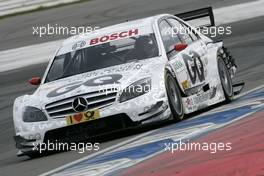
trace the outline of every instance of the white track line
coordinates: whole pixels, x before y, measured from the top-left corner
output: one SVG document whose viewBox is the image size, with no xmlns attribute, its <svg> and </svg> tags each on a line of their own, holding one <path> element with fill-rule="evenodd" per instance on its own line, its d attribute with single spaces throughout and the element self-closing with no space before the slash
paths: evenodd
<svg viewBox="0 0 264 176">
<path fill-rule="evenodd" d="M 108 148 L 104 149 L 100 151 L 84 157 L 82 158 L 67 164 L 42 174 L 39 176 L 47 176 L 53 174 L 66 168 L 72 166 L 77 163 L 84 161 L 99 155 L 103 153 L 109 152 L 131 143 L 140 139 L 160 129 L 156 129 L 151 131 L 150 131 L 134 137 L 130 139 L 124 141 L 118 144 L 112 146 Z M 264 88 L 264 85 L 257 87 L 244 93 L 239 96 L 236 97 L 236 99 L 240 97 L 244 96 L 250 93 L 258 90 Z M 231 121 L 230 122 L 223 125 L 218 126 L 218 128 L 225 126 L 241 119 L 254 113 L 251 112 L 249 113 L 244 115 Z M 197 118 L 206 115 L 212 114 L 213 113 L 217 113 L 213 110 L 208 112 L 206 112 L 194 118 Z M 185 121 L 188 121 L 192 119 L 189 119 Z M 192 120 L 194 119 L 193 117 Z"/>
<path fill-rule="evenodd" d="M 62 41 L 55 41 L 53 42 L 44 43 L 30 46 L 29 46 L 3 51 L 0 52 L 0 72 L 2 72 L 12 70 L 19 68 L 21 68 L 32 65 L 36 64 L 45 63 L 49 61 L 53 56 L 55 52 L 60 45 Z"/>
<path fill-rule="evenodd" d="M 9 1 L 4 1 L 0 2 L 0 17 L 2 16 L 9 15 L 17 13 L 29 11 L 37 9 L 41 7 L 51 7 L 64 4 L 80 1 L 80 0 L 41 0 L 7 0 Z"/>
<path fill-rule="evenodd" d="M 52 41 L 54 42 L 49 42 L 25 47 L 14 49 L 4 51 L 0 51 L 0 72 L 2 72 L 19 68 L 31 65 L 48 62 L 52 58 L 54 53 L 59 46 L 62 41 Z M 249 19 L 255 18 L 260 16 L 264 16 L 264 0 L 255 1 L 226 7 L 214 9 L 215 18 L 218 25 L 223 24 L 227 24 L 233 22 Z"/>
<path fill-rule="evenodd" d="M 259 0 L 257 1 L 256 1 L 234 5 L 228 7 L 224 7 L 214 10 L 216 24 L 226 24 L 239 21 L 250 19 L 262 16 L 264 16 L 264 0 Z"/>
<path fill-rule="evenodd" d="M 74 161 L 72 162 L 57 168 L 45 173 L 40 175 L 41 176 L 43 176 L 50 175 L 50 174 L 66 168 L 75 164 L 81 162 L 90 158 L 92 158 L 106 152 L 111 151 L 122 146 L 137 140 L 143 137 L 148 135 L 148 134 L 152 133 L 158 129 L 154 130 L 153 130 L 142 134 L 129 139 L 112 146 L 102 150 L 94 153 L 85 157 L 82 158 Z"/>
</svg>

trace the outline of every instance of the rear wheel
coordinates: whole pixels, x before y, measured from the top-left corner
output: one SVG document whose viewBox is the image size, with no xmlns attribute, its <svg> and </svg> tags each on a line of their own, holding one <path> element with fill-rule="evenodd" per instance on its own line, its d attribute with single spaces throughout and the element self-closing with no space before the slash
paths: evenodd
<svg viewBox="0 0 264 176">
<path fill-rule="evenodd" d="M 182 100 L 180 92 L 179 87 L 175 79 L 170 73 L 166 73 L 165 78 L 165 85 L 167 93 L 169 104 L 172 114 L 174 120 L 178 121 L 182 120 L 184 115 L 183 108 Z"/>
<path fill-rule="evenodd" d="M 219 57 L 218 60 L 218 69 L 221 82 L 224 93 L 226 100 L 226 102 L 230 102 L 233 98 L 234 94 L 233 90 L 232 81 L 231 77 L 226 65 L 221 57 Z"/>
</svg>

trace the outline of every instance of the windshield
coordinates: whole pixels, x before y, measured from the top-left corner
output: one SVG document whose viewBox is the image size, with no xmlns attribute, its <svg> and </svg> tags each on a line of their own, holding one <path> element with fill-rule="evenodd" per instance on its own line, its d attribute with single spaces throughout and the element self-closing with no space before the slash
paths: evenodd
<svg viewBox="0 0 264 176">
<path fill-rule="evenodd" d="M 85 48 L 75 51 L 70 52 L 62 55 L 56 56 L 51 66 L 49 71 L 45 82 L 48 82 L 67 77 L 95 70 L 113 66 L 122 64 L 134 61 L 139 60 L 150 58 L 158 56 L 158 48 L 157 43 L 155 37 L 153 33 L 149 34 L 141 35 L 133 37 L 117 40 L 102 44 Z"/>
</svg>

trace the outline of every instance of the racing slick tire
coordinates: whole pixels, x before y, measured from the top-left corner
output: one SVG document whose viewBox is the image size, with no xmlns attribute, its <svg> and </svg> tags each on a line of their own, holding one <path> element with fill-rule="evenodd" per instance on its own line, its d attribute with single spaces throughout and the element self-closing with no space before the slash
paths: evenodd
<svg viewBox="0 0 264 176">
<path fill-rule="evenodd" d="M 183 119 L 184 115 L 184 113 L 182 99 L 178 84 L 177 83 L 174 77 L 168 71 L 165 75 L 165 84 L 168 100 L 169 104 L 172 114 L 173 119 L 176 121 L 180 121 Z"/>
<path fill-rule="evenodd" d="M 234 94 L 232 82 L 232 79 L 228 69 L 227 68 L 227 67 L 222 57 L 218 56 L 218 69 L 221 82 L 224 93 L 225 99 L 226 99 L 225 102 L 228 103 L 232 101 Z"/>
</svg>

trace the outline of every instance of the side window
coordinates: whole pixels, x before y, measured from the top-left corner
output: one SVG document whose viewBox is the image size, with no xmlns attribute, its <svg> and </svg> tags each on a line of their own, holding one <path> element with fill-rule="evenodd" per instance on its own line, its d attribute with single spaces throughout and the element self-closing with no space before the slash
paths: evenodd
<svg viewBox="0 0 264 176">
<path fill-rule="evenodd" d="M 190 28 L 188 28 L 185 24 L 181 24 L 180 22 L 175 19 L 171 18 L 168 19 L 168 20 L 173 27 L 174 33 L 179 35 L 183 42 L 187 43 L 185 44 L 190 44 L 194 41 L 198 39 L 197 37 Z"/>
<path fill-rule="evenodd" d="M 190 27 L 186 26 L 188 25 L 182 24 L 182 26 L 184 26 L 186 30 L 190 31 L 189 32 L 189 36 L 190 35 L 193 41 L 199 40 L 198 39 L 197 34 L 195 34 L 195 31 L 191 30 Z"/>
<path fill-rule="evenodd" d="M 45 82 L 54 80 L 61 77 L 63 73 L 64 69 L 65 59 L 66 56 L 64 55 L 60 55 L 62 56 L 56 56 L 50 69 Z"/>
<path fill-rule="evenodd" d="M 168 52 L 172 50 L 173 50 L 174 46 L 178 43 L 182 43 L 181 42 L 178 36 L 173 34 L 172 28 L 167 21 L 163 20 L 162 20 L 159 25 L 160 30 L 161 34 L 161 35 L 163 42 L 166 52 Z"/>
</svg>

